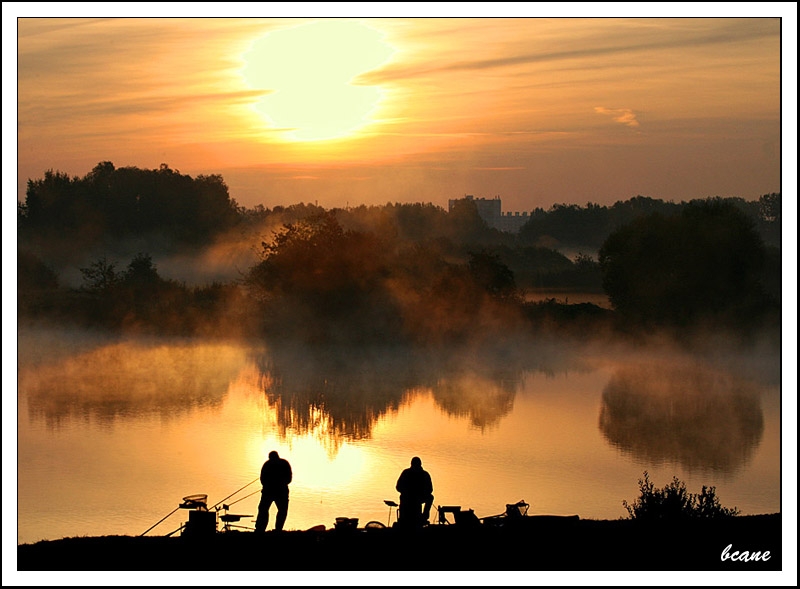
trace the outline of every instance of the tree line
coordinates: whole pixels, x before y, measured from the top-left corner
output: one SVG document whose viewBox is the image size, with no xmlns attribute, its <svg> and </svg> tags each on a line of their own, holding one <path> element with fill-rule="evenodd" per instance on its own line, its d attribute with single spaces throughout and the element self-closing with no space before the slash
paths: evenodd
<svg viewBox="0 0 800 589">
<path fill-rule="evenodd" d="M 18 204 L 18 230 L 22 239 L 55 244 L 70 243 L 73 250 L 88 248 L 105 241 L 143 235 L 151 236 L 157 234 L 180 243 L 196 245 L 206 242 L 216 234 L 235 225 L 240 220 L 236 204 L 229 196 L 228 188 L 220 175 L 202 175 L 192 178 L 162 164 L 159 169 L 145 170 L 134 167 L 116 168 L 110 161 L 100 163 L 82 178 L 51 170 L 46 171 L 43 178 L 28 181 L 25 201 Z"/>
<path fill-rule="evenodd" d="M 766 194 L 757 201 L 715 197 L 676 204 L 640 196 L 610 206 L 554 205 L 548 212 L 537 208 L 518 235 L 489 229 L 470 200 L 457 201 L 451 212 L 431 204 L 415 203 L 333 209 L 304 204 L 269 209 L 261 205 L 248 209 L 237 204 L 220 175 L 189 177 L 162 165 L 159 169 L 117 168 L 103 161 L 82 179 L 49 170 L 40 180 L 29 180 L 25 202 L 18 204 L 18 290 L 21 316 L 52 316 L 109 326 L 179 332 L 203 330 L 210 332 L 293 333 L 313 341 L 336 339 L 369 342 L 389 339 L 418 342 L 465 340 L 478 331 L 494 335 L 508 333 L 508 327 L 586 326 L 610 320 L 607 311 L 593 306 L 527 302 L 524 291 L 539 287 L 573 288 L 607 293 L 616 319 L 628 325 L 689 327 L 707 322 L 743 327 L 780 315 L 780 194 Z M 199 251 L 225 235 L 252 241 L 258 251 L 258 261 L 234 281 L 189 286 L 160 276 L 151 256 L 172 251 Z M 79 289 L 62 287 L 57 269 L 126 240 L 149 249 L 135 252 L 124 270 L 102 255 L 80 269 L 84 281 Z M 585 249 L 571 260 L 552 245 Z"/>
</svg>

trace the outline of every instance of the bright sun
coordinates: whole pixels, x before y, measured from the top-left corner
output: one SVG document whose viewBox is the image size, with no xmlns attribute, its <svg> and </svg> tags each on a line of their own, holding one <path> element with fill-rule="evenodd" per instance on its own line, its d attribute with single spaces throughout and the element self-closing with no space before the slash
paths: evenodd
<svg viewBox="0 0 800 589">
<path fill-rule="evenodd" d="M 381 65 L 388 60 L 394 50 L 382 40 L 383 34 L 359 22 L 333 19 L 317 21 L 291 28 L 274 31 L 255 41 L 249 51 L 244 55 L 245 65 L 242 74 L 251 88 L 271 91 L 256 106 L 272 126 L 286 131 L 286 138 L 296 141 L 315 141 L 341 138 L 351 134 L 370 122 L 368 116 L 377 106 L 383 93 L 379 87 L 353 85 L 354 78 Z"/>
</svg>

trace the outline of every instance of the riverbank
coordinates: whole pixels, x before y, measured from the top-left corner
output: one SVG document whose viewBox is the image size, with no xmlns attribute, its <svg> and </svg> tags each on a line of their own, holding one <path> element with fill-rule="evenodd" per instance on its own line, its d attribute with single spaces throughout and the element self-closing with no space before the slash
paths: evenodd
<svg viewBox="0 0 800 589">
<path fill-rule="evenodd" d="M 584 520 L 577 518 L 531 517 L 519 525 L 499 527 L 482 526 L 471 528 L 458 525 L 434 525 L 420 530 L 404 531 L 397 528 L 269 532 L 259 535 L 249 532 L 216 533 L 206 537 L 76 537 L 17 546 L 17 571 L 450 571 L 529 571 L 546 570 L 569 571 L 780 571 L 782 566 L 781 514 L 767 514 L 716 520 L 648 523 L 632 520 Z"/>
</svg>

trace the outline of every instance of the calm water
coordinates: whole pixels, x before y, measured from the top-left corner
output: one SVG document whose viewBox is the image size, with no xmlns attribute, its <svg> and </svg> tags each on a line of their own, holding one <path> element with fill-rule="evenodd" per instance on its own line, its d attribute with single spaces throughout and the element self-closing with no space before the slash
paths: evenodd
<svg viewBox="0 0 800 589">
<path fill-rule="evenodd" d="M 206 493 L 210 506 L 245 487 L 227 500 L 232 514 L 255 515 L 260 486 L 252 482 L 272 448 L 290 461 L 294 471 L 287 529 L 305 529 L 321 523 L 330 528 L 339 516 L 386 522 L 395 514 L 383 502 L 398 499 L 394 486 L 400 472 L 416 454 L 433 477 L 435 504 L 473 508 L 479 517 L 503 513 L 505 504 L 526 500 L 532 514 L 577 514 L 584 518 L 625 518 L 622 500 L 638 496 L 637 480 L 646 469 L 659 487 L 678 475 L 694 493 L 703 485 L 714 485 L 723 504 L 748 514 L 780 511 L 780 367 L 777 353 L 734 355 L 715 353 L 703 359 L 659 350 L 612 348 L 561 349 L 554 345 L 513 345 L 491 355 L 416 356 L 406 351 L 386 350 L 355 353 L 338 350 L 307 350 L 190 340 L 124 339 L 28 328 L 18 334 L 18 543 L 85 535 L 139 535 L 176 508 L 184 496 Z M 179 509 L 149 534 L 168 534 L 187 520 L 187 512 Z M 239 523 L 250 527 L 254 518 L 246 517 Z"/>
</svg>

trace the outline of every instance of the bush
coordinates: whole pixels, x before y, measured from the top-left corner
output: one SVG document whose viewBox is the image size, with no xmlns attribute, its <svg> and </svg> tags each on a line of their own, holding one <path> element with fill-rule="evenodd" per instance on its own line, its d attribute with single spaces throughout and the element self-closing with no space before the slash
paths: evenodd
<svg viewBox="0 0 800 589">
<path fill-rule="evenodd" d="M 630 505 L 626 500 L 622 502 L 629 514 L 629 519 L 648 520 L 708 519 L 738 516 L 740 512 L 737 508 L 727 508 L 722 506 L 716 494 L 716 488 L 703 486 L 700 494 L 688 493 L 685 483 L 681 481 L 676 477 L 662 489 L 657 489 L 654 484 L 649 478 L 648 471 L 643 471 L 644 478 L 639 480 L 640 496 Z"/>
</svg>

